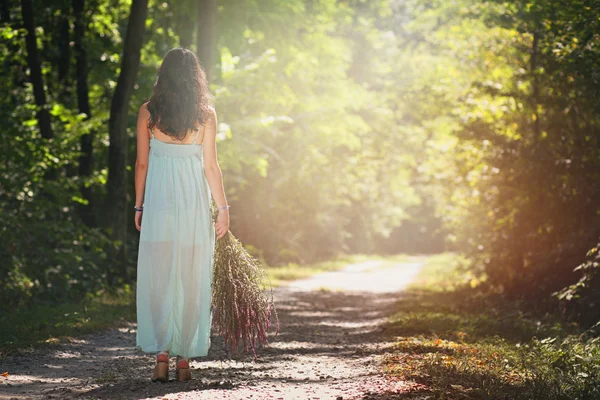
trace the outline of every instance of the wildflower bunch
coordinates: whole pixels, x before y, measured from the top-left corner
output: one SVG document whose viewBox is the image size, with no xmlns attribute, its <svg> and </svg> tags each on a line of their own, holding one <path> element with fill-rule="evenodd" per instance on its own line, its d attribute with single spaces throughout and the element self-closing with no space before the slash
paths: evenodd
<svg viewBox="0 0 600 400">
<path fill-rule="evenodd" d="M 268 343 L 267 334 L 271 326 L 271 318 L 274 317 L 276 325 L 276 335 L 279 330 L 279 322 L 273 299 L 273 294 L 269 279 L 264 269 L 257 259 L 250 255 L 240 242 L 230 231 L 222 238 L 217 240 L 215 248 L 213 278 L 212 285 L 213 327 L 219 335 L 223 337 L 230 351 L 237 352 L 242 345 L 246 353 L 250 348 L 256 357 L 256 347 L 260 344 L 264 345 Z M 213 203 L 213 219 L 216 219 L 217 211 Z"/>
</svg>

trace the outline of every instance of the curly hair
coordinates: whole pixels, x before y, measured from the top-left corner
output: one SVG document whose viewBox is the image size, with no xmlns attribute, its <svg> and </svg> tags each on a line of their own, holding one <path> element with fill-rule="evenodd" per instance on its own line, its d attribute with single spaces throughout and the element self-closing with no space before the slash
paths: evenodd
<svg viewBox="0 0 600 400">
<path fill-rule="evenodd" d="M 199 129 L 197 123 L 201 125 L 210 119 L 212 96 L 209 90 L 206 75 L 200 64 L 196 55 L 190 50 L 183 48 L 173 48 L 166 54 L 158 71 L 158 77 L 153 89 L 153 93 L 148 103 L 147 107 L 150 113 L 149 128 L 157 127 L 162 132 L 179 140 L 183 140 L 189 130 Z"/>
</svg>

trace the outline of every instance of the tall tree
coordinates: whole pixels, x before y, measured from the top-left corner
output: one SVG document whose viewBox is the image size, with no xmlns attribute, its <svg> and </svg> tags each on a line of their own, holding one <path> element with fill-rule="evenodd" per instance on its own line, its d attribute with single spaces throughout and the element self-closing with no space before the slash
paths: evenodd
<svg viewBox="0 0 600 400">
<path fill-rule="evenodd" d="M 124 43 L 124 49 L 121 64 L 121 70 L 111 103 L 109 126 L 109 135 L 110 141 L 109 154 L 108 198 L 112 216 L 111 220 L 112 236 L 113 240 L 120 242 L 119 252 L 112 258 L 122 266 L 122 275 L 126 278 L 126 257 L 127 253 L 126 242 L 128 208 L 127 203 L 127 151 L 128 147 L 127 122 L 128 108 L 140 63 L 141 51 L 145 30 L 145 23 L 148 10 L 148 0 L 133 0 L 131 5 L 129 21 Z"/>
<path fill-rule="evenodd" d="M 198 25 L 196 41 L 197 49 L 197 54 L 206 74 L 208 81 L 212 82 L 214 71 L 214 57 L 216 49 L 217 21 L 217 0 L 200 0 L 198 6 Z"/>
<path fill-rule="evenodd" d="M 57 37 L 57 41 L 59 46 L 58 73 L 58 77 L 59 83 L 62 87 L 62 91 L 68 91 L 70 74 L 71 60 L 71 48 L 69 44 L 71 40 L 70 29 L 70 22 L 68 13 L 61 14 L 59 30 Z M 76 35 L 74 39 L 76 45 L 81 39 Z"/>
<path fill-rule="evenodd" d="M 10 22 L 10 7 L 9 2 L 8 0 L 4 0 L 0 2 L 0 22 L 5 23 Z"/>
<path fill-rule="evenodd" d="M 86 119 L 90 119 L 92 115 L 89 99 L 88 74 L 87 53 L 84 44 L 87 23 L 83 12 L 85 8 L 85 0 L 73 0 L 72 3 L 74 15 L 74 46 L 76 62 L 77 98 L 79 112 L 86 114 Z M 81 150 L 81 155 L 79 159 L 79 175 L 83 182 L 80 188 L 83 198 L 87 200 L 87 205 L 82 205 L 80 209 L 80 214 L 84 222 L 89 226 L 95 226 L 93 209 L 91 188 L 84 181 L 92 175 L 93 151 L 93 143 L 94 131 L 88 133 L 82 135 L 80 140 Z"/>
<path fill-rule="evenodd" d="M 197 7 L 199 6 L 195 0 L 180 0 L 176 9 L 174 10 L 176 23 L 173 27 L 179 38 L 179 46 L 186 48 L 190 48 L 194 42 L 194 34 L 195 18 L 194 16 L 198 14 Z"/>
<path fill-rule="evenodd" d="M 51 128 L 50 116 L 46 106 L 46 96 L 41 68 L 41 61 L 39 52 L 37 46 L 33 8 L 32 0 L 21 0 L 21 8 L 24 27 L 27 32 L 26 37 L 27 61 L 30 72 L 36 106 L 38 106 L 37 117 L 42 137 L 48 139 L 53 137 L 52 126 Z"/>
</svg>

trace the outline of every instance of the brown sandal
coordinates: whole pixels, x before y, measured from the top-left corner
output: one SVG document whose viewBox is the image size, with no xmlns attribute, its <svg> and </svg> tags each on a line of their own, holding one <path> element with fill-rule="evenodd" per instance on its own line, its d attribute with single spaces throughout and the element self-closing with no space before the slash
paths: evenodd
<svg viewBox="0 0 600 400">
<path fill-rule="evenodd" d="M 159 381 L 160 382 L 168 382 L 169 378 L 168 376 L 169 364 L 169 356 L 165 353 L 159 353 L 156 360 L 156 364 L 154 370 L 151 380 L 153 382 Z"/>
<path fill-rule="evenodd" d="M 178 359 L 176 365 L 176 377 L 177 381 L 182 382 L 188 381 L 191 380 L 191 372 L 190 368 L 189 363 L 187 360 L 183 359 Z"/>
</svg>

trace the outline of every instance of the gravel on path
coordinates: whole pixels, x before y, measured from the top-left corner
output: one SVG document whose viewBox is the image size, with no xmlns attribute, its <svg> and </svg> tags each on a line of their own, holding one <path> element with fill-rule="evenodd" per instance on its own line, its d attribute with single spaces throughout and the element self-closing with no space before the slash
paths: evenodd
<svg viewBox="0 0 600 400">
<path fill-rule="evenodd" d="M 238 399 L 389 399 L 420 389 L 416 383 L 387 379 L 381 372 L 381 358 L 393 345 L 393 338 L 386 337 L 384 325 L 405 288 L 419 271 L 424 259 L 414 258 L 407 262 L 390 265 L 376 260 L 350 265 L 339 271 L 320 274 L 273 289 L 281 326 L 280 334 L 270 337 L 270 345 L 259 349 L 256 361 L 251 355 L 229 355 L 218 337 L 214 337 L 208 357 L 192 359 L 193 380 L 185 383 L 174 382 L 174 361 L 171 362 L 170 381 L 166 383 L 153 383 L 149 380 L 155 357 L 135 349 L 135 324 L 92 334 L 48 348 L 28 351 L 0 360 L 0 372 L 8 371 L 8 378 L 0 377 L 0 400 L 45 399 Z"/>
</svg>

